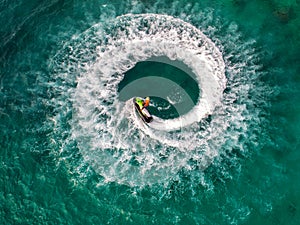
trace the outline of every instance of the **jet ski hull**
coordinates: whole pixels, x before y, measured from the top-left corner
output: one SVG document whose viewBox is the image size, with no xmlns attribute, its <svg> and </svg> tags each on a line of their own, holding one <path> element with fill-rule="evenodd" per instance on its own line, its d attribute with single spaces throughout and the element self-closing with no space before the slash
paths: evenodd
<svg viewBox="0 0 300 225">
<path fill-rule="evenodd" d="M 152 116 L 148 111 L 146 108 L 141 109 L 139 105 L 137 104 L 136 99 L 135 97 L 133 100 L 133 101 L 135 108 L 138 113 L 138 114 L 142 119 L 145 123 L 149 123 L 153 121 L 153 117 Z"/>
</svg>

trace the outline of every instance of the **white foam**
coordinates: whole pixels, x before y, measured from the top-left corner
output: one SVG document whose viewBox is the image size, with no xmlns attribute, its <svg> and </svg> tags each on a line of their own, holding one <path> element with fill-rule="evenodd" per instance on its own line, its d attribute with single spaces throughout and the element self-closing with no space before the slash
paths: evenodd
<svg viewBox="0 0 300 225">
<path fill-rule="evenodd" d="M 182 128 L 200 120 L 210 114 L 220 102 L 226 83 L 226 79 L 224 73 L 225 66 L 221 54 L 216 46 L 205 36 L 201 32 L 191 25 L 182 21 L 169 16 L 159 16 L 151 14 L 142 16 L 144 21 L 154 18 L 158 21 L 153 21 L 152 28 L 147 32 L 155 31 L 155 34 L 150 35 L 142 29 L 137 31 L 141 18 L 139 15 L 131 15 L 123 16 L 119 21 L 130 20 L 130 27 L 126 29 L 133 34 L 128 35 L 124 31 L 118 34 L 118 38 L 106 46 L 107 50 L 103 52 L 100 51 L 95 71 L 91 72 L 93 81 L 95 73 L 101 76 L 101 83 L 109 83 L 112 90 L 117 90 L 117 86 L 126 71 L 140 61 L 144 61 L 153 56 L 164 56 L 184 62 L 195 73 L 201 92 L 201 97 L 193 109 L 188 114 L 184 115 L 178 119 L 167 120 L 161 121 L 165 126 L 152 126 L 152 128 L 173 130 Z M 160 27 L 156 25 L 163 21 L 165 23 L 170 22 L 171 27 Z M 103 95 L 102 92 L 106 93 L 108 89 L 99 89 L 100 95 L 107 99 L 107 94 Z M 120 74 L 112 79 L 114 73 Z M 199 47 L 199 43 L 205 43 Z M 110 98 L 113 97 L 110 91 Z"/>
<path fill-rule="evenodd" d="M 92 165 L 95 170 L 107 180 L 134 186 L 150 185 L 154 183 L 160 183 L 172 178 L 182 169 L 189 170 L 193 168 L 190 164 L 190 159 L 200 168 L 205 168 L 219 153 L 218 149 L 231 134 L 234 140 L 240 135 L 240 131 L 226 133 L 230 126 L 240 126 L 242 130 L 248 130 L 242 122 L 244 109 L 242 105 L 231 106 L 231 94 L 233 101 L 240 92 L 231 93 L 222 101 L 223 92 L 226 86 L 225 65 L 221 53 L 214 43 L 199 30 L 190 24 L 170 16 L 151 14 L 125 15 L 117 18 L 106 25 L 97 24 L 76 39 L 71 51 L 71 55 L 66 68 L 62 68 L 59 76 L 67 80 L 73 80 L 72 71 L 80 71 L 80 75 L 76 76 L 77 82 L 70 96 L 74 110 L 72 118 L 69 122 L 71 126 L 72 139 L 76 140 L 79 148 L 85 160 Z M 137 117 L 131 101 L 124 103 L 118 99 L 118 85 L 123 78 L 125 72 L 134 67 L 137 62 L 148 60 L 162 56 L 174 60 L 181 61 L 191 69 L 194 78 L 198 84 L 201 94 L 195 106 L 187 113 L 177 118 L 165 120 L 155 117 L 153 122 L 147 125 Z M 180 95 L 181 99 L 172 98 L 173 96 L 163 97 L 176 105 L 182 100 L 189 101 L 182 90 Z M 204 120 L 209 115 L 214 115 L 215 119 L 208 123 Z M 233 76 L 239 72 L 232 72 Z"/>
<path fill-rule="evenodd" d="M 107 179 L 139 185 L 143 182 L 148 184 L 173 175 L 185 164 L 199 145 L 199 141 L 190 126 L 212 113 L 216 106 L 220 103 L 226 83 L 224 72 L 225 67 L 220 51 L 203 33 L 191 25 L 181 20 L 169 16 L 148 14 L 146 15 L 127 15 L 117 18 L 114 26 L 118 26 L 113 37 L 106 36 L 108 42 L 104 45 L 97 46 L 98 52 L 97 60 L 91 67 L 87 68 L 88 72 L 78 78 L 77 88 L 73 98 L 76 111 L 73 122 L 73 138 L 78 139 L 79 146 L 83 154 L 88 156 L 89 160 L 96 169 Z M 117 91 L 119 82 L 123 79 L 123 74 L 138 62 L 160 56 L 164 56 L 181 61 L 189 67 L 195 75 L 201 91 L 201 95 L 196 105 L 187 113 L 178 118 L 165 120 L 157 118 L 147 126 L 136 117 L 131 102 L 123 103 L 119 101 Z M 170 148 L 177 148 L 172 154 L 168 153 L 167 159 L 162 162 L 158 153 L 162 154 Z M 128 163 L 134 156 L 140 167 L 133 166 Z M 100 156 L 91 160 L 91 151 Z M 117 149 L 124 149 L 120 156 Z M 159 153 L 154 151 L 160 145 Z M 98 25 L 92 29 L 102 29 Z M 110 154 L 103 149 L 111 149 Z M 144 28 L 141 23 L 148 23 Z M 121 169 L 120 175 L 116 170 Z"/>
</svg>

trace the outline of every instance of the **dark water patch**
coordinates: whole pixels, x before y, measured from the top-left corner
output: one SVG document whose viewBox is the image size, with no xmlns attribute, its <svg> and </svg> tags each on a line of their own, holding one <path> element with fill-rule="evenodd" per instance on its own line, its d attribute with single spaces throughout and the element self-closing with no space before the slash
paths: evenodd
<svg viewBox="0 0 300 225">
<path fill-rule="evenodd" d="M 163 119 L 171 119 L 176 118 L 180 116 L 176 110 L 176 108 L 166 100 L 162 98 L 157 97 L 153 96 L 155 97 L 150 96 L 151 98 L 151 105 L 148 107 L 149 111 L 151 114 Z"/>
<path fill-rule="evenodd" d="M 141 62 L 137 63 L 135 67 L 126 72 L 123 80 L 119 83 L 118 88 L 119 93 L 126 86 L 132 82 L 138 79 L 149 76 L 155 76 L 165 78 L 174 82 L 184 89 L 188 94 L 194 103 L 196 104 L 200 93 L 198 85 L 196 81 L 189 75 L 180 69 L 169 64 L 164 63 L 160 62 L 150 61 Z M 156 87 L 149 87 L 152 88 Z"/>
<path fill-rule="evenodd" d="M 10 56 L 15 54 L 19 51 L 21 51 L 28 45 L 25 43 L 29 43 L 35 40 L 38 36 L 39 28 L 41 28 L 41 22 L 55 11 L 56 7 L 58 6 L 59 2 L 58 0 L 48 2 L 44 2 L 36 4 L 30 1 L 25 3 L 20 2 L 10 2 L 7 6 L 6 10 L 1 13 L 1 21 L 5 21 L 7 22 L 2 24 L 0 36 L 2 41 L 0 44 L 0 49 L 1 51 L 0 56 L 1 62 L 2 62 L 10 58 Z"/>
</svg>

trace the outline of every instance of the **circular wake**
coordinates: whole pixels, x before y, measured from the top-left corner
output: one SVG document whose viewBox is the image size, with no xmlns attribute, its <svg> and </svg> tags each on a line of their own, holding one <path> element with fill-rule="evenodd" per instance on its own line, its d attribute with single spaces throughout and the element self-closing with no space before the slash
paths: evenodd
<svg viewBox="0 0 300 225">
<path fill-rule="evenodd" d="M 201 170 L 207 167 L 215 157 L 221 153 L 223 148 L 227 149 L 239 144 L 237 140 L 248 128 L 242 121 L 246 117 L 244 104 L 232 106 L 232 102 L 238 93 L 233 85 L 231 93 L 222 95 L 226 87 L 225 66 L 222 55 L 213 42 L 199 30 L 190 24 L 170 16 L 151 14 L 141 14 L 139 15 L 126 15 L 119 17 L 107 24 L 98 24 L 92 27 L 84 33 L 74 38 L 72 44 L 68 45 L 55 59 L 55 71 L 58 76 L 55 88 L 60 89 L 58 82 L 64 85 L 61 92 L 65 92 L 64 96 L 70 101 L 68 107 L 72 108 L 72 117 L 69 121 L 71 132 L 70 139 L 75 140 L 84 159 L 107 181 L 113 181 L 133 186 L 150 185 L 156 183 L 162 183 L 176 176 L 179 171 Z M 170 65 L 175 60 L 182 62 L 190 68 L 192 72 L 191 76 L 196 80 L 201 91 L 197 102 L 190 111 L 173 119 L 160 119 L 155 117 L 154 122 L 146 125 L 138 118 L 133 108 L 132 101 L 123 102 L 118 99 L 118 85 L 124 77 L 124 73 L 142 61 L 159 59 L 161 56 L 168 57 Z M 171 91 L 164 92 L 164 87 L 174 86 L 174 90 L 180 88 L 168 80 L 152 77 L 152 81 L 157 79 L 159 84 L 155 88 L 146 86 L 144 90 L 149 95 L 156 96 L 172 102 L 176 93 Z M 56 107 L 63 109 L 67 105 L 56 99 Z M 188 97 L 179 94 L 185 101 L 189 101 Z"/>
</svg>

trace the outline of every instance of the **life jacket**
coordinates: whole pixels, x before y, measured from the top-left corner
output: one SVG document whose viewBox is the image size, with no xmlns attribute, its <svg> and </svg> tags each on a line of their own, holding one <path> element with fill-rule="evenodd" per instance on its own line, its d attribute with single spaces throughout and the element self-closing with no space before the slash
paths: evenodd
<svg viewBox="0 0 300 225">
<path fill-rule="evenodd" d="M 147 98 L 144 100 L 144 107 L 145 107 L 149 106 L 150 100 L 151 99 Z"/>
</svg>

